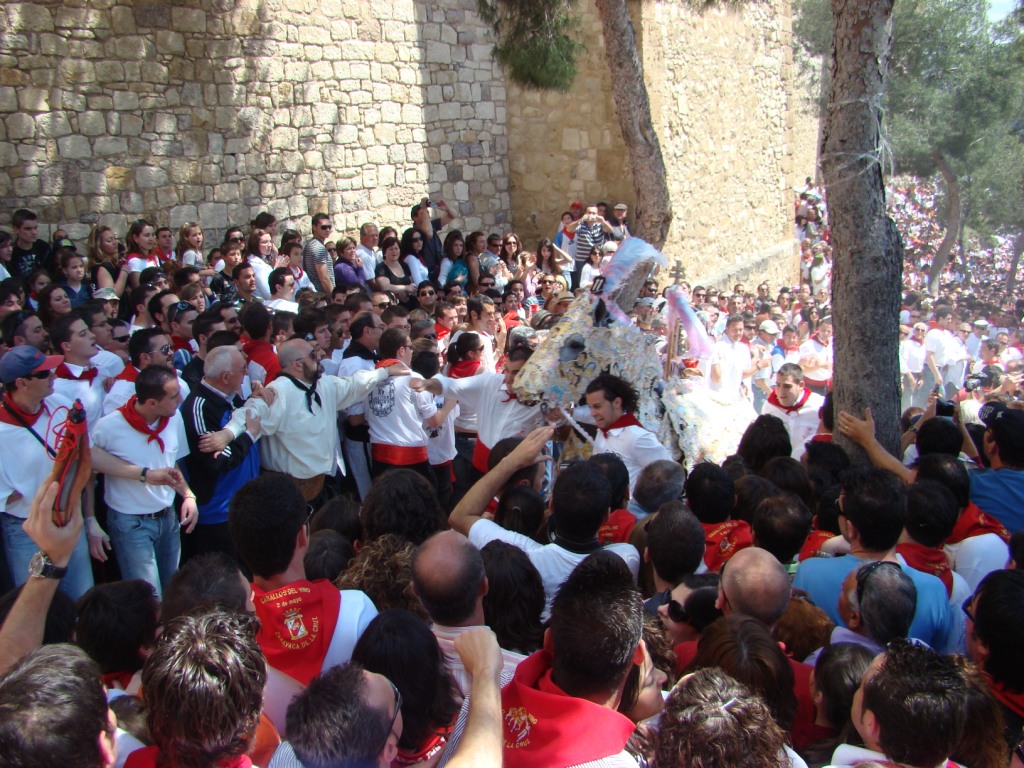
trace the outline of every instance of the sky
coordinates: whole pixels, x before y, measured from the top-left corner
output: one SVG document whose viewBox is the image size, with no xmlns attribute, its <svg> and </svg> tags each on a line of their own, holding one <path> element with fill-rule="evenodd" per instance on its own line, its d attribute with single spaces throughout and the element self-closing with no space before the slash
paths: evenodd
<svg viewBox="0 0 1024 768">
<path fill-rule="evenodd" d="M 989 0 L 989 19 L 992 21 L 998 21 L 1005 17 L 1017 5 L 1017 0 Z"/>
</svg>

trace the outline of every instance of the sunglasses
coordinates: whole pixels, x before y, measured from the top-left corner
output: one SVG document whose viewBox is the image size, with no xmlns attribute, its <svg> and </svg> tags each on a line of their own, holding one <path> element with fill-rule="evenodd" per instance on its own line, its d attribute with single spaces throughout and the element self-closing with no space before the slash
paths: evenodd
<svg viewBox="0 0 1024 768">
<path fill-rule="evenodd" d="M 234 237 L 230 238 L 228 242 L 244 242 L 244 238 L 239 236 L 238 237 Z"/>
<path fill-rule="evenodd" d="M 126 343 L 130 340 L 130 335 L 120 335 L 122 336 L 111 335 L 111 340 L 117 342 Z"/>
<path fill-rule="evenodd" d="M 388 301 L 385 301 L 387 302 L 382 302 L 375 304 L 376 307 L 381 308 L 386 308 L 390 306 L 392 302 Z"/>
<path fill-rule="evenodd" d="M 671 589 L 666 589 L 664 593 L 664 604 L 666 605 L 668 617 L 675 623 L 689 623 L 691 617 L 680 602 L 671 598 Z"/>
<path fill-rule="evenodd" d="M 436 295 L 435 291 L 423 291 L 418 294 L 418 295 L 423 296 L 434 296 Z"/>
<path fill-rule="evenodd" d="M 419 242 L 423 242 L 422 238 L 418 237 L 414 237 L 410 239 L 410 242 L 414 243 Z"/>
<path fill-rule="evenodd" d="M 320 224 L 319 229 L 323 231 L 330 231 L 333 229 L 333 225 L 329 224 L 325 224 L 327 225 L 321 225 Z"/>
<path fill-rule="evenodd" d="M 494 282 L 481 282 L 479 283 L 480 287 L 493 287 L 497 284 Z"/>
<path fill-rule="evenodd" d="M 551 285 L 549 284 L 553 284 L 556 282 L 553 280 L 542 280 L 541 279 L 540 284 L 544 285 L 546 284 Z"/>
<path fill-rule="evenodd" d="M 21 377 L 25 379 L 33 379 L 37 380 L 48 379 L 53 372 L 52 370 L 47 370 L 45 371 L 34 372 Z"/>
<path fill-rule="evenodd" d="M 384 741 L 377 753 L 379 754 L 387 745 L 388 740 L 394 727 L 403 704 L 403 700 L 400 692 L 393 682 L 388 681 L 392 688 L 395 696 L 395 710 L 387 729 Z"/>
<path fill-rule="evenodd" d="M 172 348 L 170 344 L 165 344 L 160 347 L 153 352 L 159 352 L 164 355 L 169 354 Z"/>
</svg>

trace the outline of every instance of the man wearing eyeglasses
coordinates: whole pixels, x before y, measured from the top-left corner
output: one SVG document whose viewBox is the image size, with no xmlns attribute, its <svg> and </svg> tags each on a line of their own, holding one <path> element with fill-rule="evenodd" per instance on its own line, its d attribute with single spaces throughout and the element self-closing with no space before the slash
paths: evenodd
<svg viewBox="0 0 1024 768">
<path fill-rule="evenodd" d="M 800 563 L 793 584 L 793 588 L 805 590 L 812 601 L 826 612 L 837 625 L 843 620 L 838 611 L 838 602 L 844 580 L 850 572 L 866 562 L 883 560 L 900 563 L 917 590 L 917 608 L 909 634 L 944 652 L 957 646 L 959 638 L 955 636 L 946 588 L 936 576 L 910 567 L 894 552 L 904 526 L 906 503 L 905 491 L 899 479 L 891 473 L 878 469 L 863 469 L 844 474 L 838 505 L 839 528 L 850 549 L 849 553 L 838 557 L 812 557 Z"/>
<path fill-rule="evenodd" d="M 303 248 L 303 267 L 313 286 L 318 292 L 330 295 L 334 287 L 333 270 L 333 264 L 325 244 L 332 232 L 333 226 L 328 215 L 324 213 L 318 213 L 311 218 L 312 233 Z"/>
<path fill-rule="evenodd" d="M 437 289 L 435 285 L 432 281 L 428 280 L 420 282 L 417 288 L 417 306 L 429 315 L 433 315 L 437 300 Z"/>
<path fill-rule="evenodd" d="M 128 347 L 130 362 L 115 379 L 103 402 L 103 415 L 108 414 L 126 403 L 135 392 L 135 382 L 140 372 L 151 365 L 173 367 L 173 348 L 168 335 L 158 328 L 147 328 L 136 332 L 131 336 Z M 190 392 L 190 386 L 178 374 L 178 380 L 182 398 L 187 398 Z"/>
<path fill-rule="evenodd" d="M 437 281 L 439 277 L 441 262 L 444 256 L 443 245 L 438 233 L 446 226 L 457 218 L 457 215 L 444 200 L 437 200 L 435 207 L 442 212 L 442 217 L 430 219 L 430 209 L 431 203 L 429 198 L 423 198 L 420 203 L 411 208 L 411 217 L 413 226 L 419 231 L 423 238 L 423 244 L 421 254 L 428 271 L 428 279 Z"/>
</svg>

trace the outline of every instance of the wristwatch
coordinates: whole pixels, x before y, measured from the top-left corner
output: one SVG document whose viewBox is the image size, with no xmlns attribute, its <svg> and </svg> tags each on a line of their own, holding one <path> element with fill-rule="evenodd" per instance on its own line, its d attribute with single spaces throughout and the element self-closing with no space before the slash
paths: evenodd
<svg viewBox="0 0 1024 768">
<path fill-rule="evenodd" d="M 67 574 L 68 568 L 54 565 L 46 553 L 40 551 L 34 554 L 30 560 L 29 567 L 29 577 L 33 578 L 56 579 L 61 579 Z"/>
</svg>

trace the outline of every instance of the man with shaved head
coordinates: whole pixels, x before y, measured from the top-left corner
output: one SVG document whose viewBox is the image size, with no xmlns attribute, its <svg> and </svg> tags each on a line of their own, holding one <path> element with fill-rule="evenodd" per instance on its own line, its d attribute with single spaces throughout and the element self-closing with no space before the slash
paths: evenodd
<svg viewBox="0 0 1024 768">
<path fill-rule="evenodd" d="M 488 590 L 488 584 L 480 551 L 462 534 L 452 530 L 436 533 L 419 546 L 414 553 L 412 563 L 413 588 L 433 622 L 431 628 L 445 657 L 445 664 L 462 695 L 469 695 L 473 677 L 465 668 L 455 648 L 455 640 L 463 633 L 485 624 L 482 601 Z M 503 663 L 503 676 L 510 678 L 516 667 L 525 657 L 519 654 L 502 649 Z"/>
<path fill-rule="evenodd" d="M 349 378 L 324 375 L 313 344 L 302 339 L 292 339 L 278 346 L 278 355 L 281 371 L 267 389 L 274 393 L 267 399 L 250 398 L 245 408 L 236 410 L 223 430 L 204 437 L 200 444 L 201 450 L 215 452 L 245 431 L 246 413 L 251 411 L 260 420 L 263 437 L 260 442 L 261 463 L 263 468 L 292 477 L 308 502 L 322 495 L 325 477 L 334 473 L 338 445 L 337 412 L 361 400 L 378 384 L 393 375 L 408 375 L 409 369 L 401 363 L 370 371 L 358 371 Z"/>
</svg>

